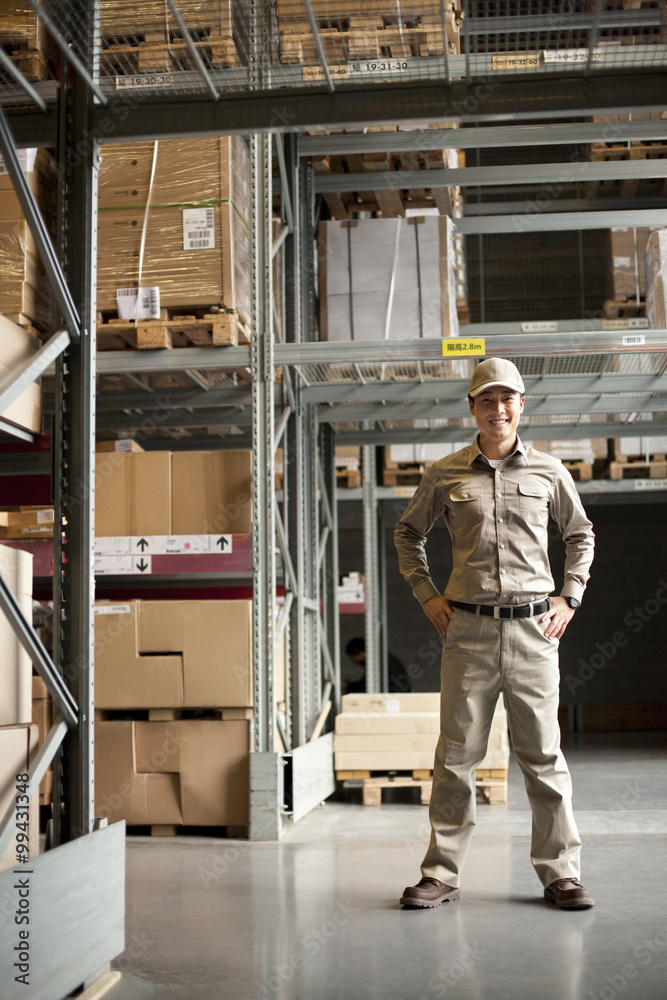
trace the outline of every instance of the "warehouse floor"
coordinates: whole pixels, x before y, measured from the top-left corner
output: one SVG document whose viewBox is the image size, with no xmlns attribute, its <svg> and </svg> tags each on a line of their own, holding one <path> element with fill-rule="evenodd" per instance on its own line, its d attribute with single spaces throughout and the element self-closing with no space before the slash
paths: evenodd
<svg viewBox="0 0 667 1000">
<path fill-rule="evenodd" d="M 416 882 L 428 831 L 426 808 L 404 800 L 363 808 L 357 791 L 349 792 L 300 821 L 280 843 L 253 843 L 183 837 L 173 840 L 128 837 L 127 951 L 115 964 L 123 979 L 108 995 L 111 1000 L 237 1000 L 428 1000 L 445 996 L 463 1000 L 611 1000 L 618 995 L 639 1000 L 664 1000 L 667 995 L 667 900 L 664 857 L 667 826 L 667 734 L 624 734 L 612 737 L 590 735 L 563 740 L 575 783 L 575 807 L 584 844 L 584 883 L 593 891 L 598 905 L 589 911 L 563 912 L 547 907 L 528 859 L 530 818 L 517 765 L 510 772 L 510 803 L 506 806 L 478 805 L 478 826 L 467 862 L 461 902 L 426 911 L 401 911 L 397 900 L 404 885 Z"/>
</svg>

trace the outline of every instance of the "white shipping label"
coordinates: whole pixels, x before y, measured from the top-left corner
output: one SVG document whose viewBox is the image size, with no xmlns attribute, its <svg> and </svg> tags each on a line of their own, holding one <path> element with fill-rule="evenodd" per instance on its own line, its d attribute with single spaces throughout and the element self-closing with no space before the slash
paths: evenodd
<svg viewBox="0 0 667 1000">
<path fill-rule="evenodd" d="M 557 332 L 558 328 L 558 324 L 557 321 L 536 321 L 532 322 L 521 322 L 521 329 L 523 333 L 534 333 Z"/>
<path fill-rule="evenodd" d="M 117 310 L 120 319 L 132 321 L 138 319 L 160 319 L 160 292 L 158 286 L 138 289 L 134 288 L 121 288 L 116 291 Z"/>
<path fill-rule="evenodd" d="M 98 555 L 94 557 L 94 570 L 96 575 L 149 575 L 152 571 L 152 561 L 150 556 Z"/>
<path fill-rule="evenodd" d="M 104 615 L 131 614 L 131 608 L 130 604 L 118 604 L 116 605 L 102 605 L 94 607 L 94 615 Z"/>
<path fill-rule="evenodd" d="M 387 699 L 385 703 L 386 712 L 400 712 L 400 699 Z"/>
<path fill-rule="evenodd" d="M 630 257 L 624 256 L 615 256 L 613 259 L 613 264 L 614 268 L 628 268 L 631 266 L 631 262 Z"/>
<path fill-rule="evenodd" d="M 183 209 L 183 250 L 211 249 L 215 247 L 214 208 L 209 208 Z"/>
<path fill-rule="evenodd" d="M 37 511 L 37 524 L 51 524 L 54 520 L 54 511 L 51 509 Z"/>
</svg>

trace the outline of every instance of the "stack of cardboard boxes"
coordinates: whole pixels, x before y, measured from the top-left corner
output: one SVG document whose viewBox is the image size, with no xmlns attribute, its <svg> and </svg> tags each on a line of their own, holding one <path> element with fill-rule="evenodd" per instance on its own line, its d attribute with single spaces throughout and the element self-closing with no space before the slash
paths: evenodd
<svg viewBox="0 0 667 1000">
<path fill-rule="evenodd" d="M 662 229 L 651 233 L 647 242 L 645 261 L 646 287 L 646 310 L 650 328 L 656 330 L 665 330 L 667 326 L 667 229 Z"/>
<path fill-rule="evenodd" d="M 96 536 L 156 535 L 188 535 L 224 533 L 250 533 L 252 524 L 251 479 L 251 454 L 248 450 L 203 452 L 146 452 L 134 450 L 96 455 Z"/>
<path fill-rule="evenodd" d="M 153 299 L 162 307 L 203 307 L 220 306 L 250 315 L 250 162 L 247 141 L 240 136 L 218 138 L 104 145 L 99 176 L 98 267 L 97 293 L 99 310 L 116 310 L 135 295 L 138 287 L 159 290 Z M 144 314 L 144 318 L 159 318 L 159 312 Z"/>
<path fill-rule="evenodd" d="M 128 824 L 170 828 L 178 825 L 244 827 L 248 826 L 248 761 L 252 724 L 253 686 L 252 657 L 252 602 L 245 600 L 223 601 L 143 601 L 95 606 L 96 704 L 95 747 L 96 814 L 114 821 L 125 819 Z"/>
<path fill-rule="evenodd" d="M 32 664 L 5 615 L 0 612 L 0 816 L 4 816 L 11 803 L 22 806 L 25 780 L 38 746 L 38 729 L 32 723 Z M 26 619 L 32 622 L 32 555 L 0 544 L 0 573 L 17 600 Z M 19 855 L 35 856 L 38 852 L 39 829 L 37 803 L 34 799 L 28 810 L 27 824 L 24 807 L 17 812 L 12 841 L 0 858 L 0 870 L 17 867 Z"/>
<path fill-rule="evenodd" d="M 376 694 L 346 694 L 342 699 L 342 713 L 336 717 L 334 742 L 335 768 L 339 777 L 357 777 L 374 772 L 386 773 L 395 771 L 418 772 L 420 777 L 432 770 L 440 729 L 440 693 Z M 506 712 L 501 696 L 496 706 L 486 755 L 478 768 L 478 784 L 499 789 L 503 793 L 490 795 L 490 801 L 506 801 L 506 785 L 509 760 L 509 744 Z"/>
<path fill-rule="evenodd" d="M 0 272 L 3 278 L 0 294 L 0 314 L 25 325 L 30 323 L 41 330 L 52 331 L 57 319 L 55 301 L 50 283 L 47 279 L 24 214 L 5 166 L 0 158 Z M 30 187 L 36 199 L 46 226 L 53 234 L 55 230 L 56 196 L 56 176 L 53 170 L 53 159 L 46 151 L 34 149 L 21 150 L 20 160 Z"/>
</svg>

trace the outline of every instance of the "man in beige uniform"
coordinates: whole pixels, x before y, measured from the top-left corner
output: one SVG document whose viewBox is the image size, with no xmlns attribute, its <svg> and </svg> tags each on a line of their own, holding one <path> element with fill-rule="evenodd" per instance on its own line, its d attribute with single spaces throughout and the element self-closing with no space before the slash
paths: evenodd
<svg viewBox="0 0 667 1000">
<path fill-rule="evenodd" d="M 460 876 L 475 822 L 475 770 L 485 756 L 495 704 L 503 691 L 514 752 L 522 770 L 533 816 L 531 860 L 549 901 L 564 909 L 581 909 L 595 905 L 590 893 L 579 883 L 581 843 L 572 811 L 570 774 L 560 748 L 558 643 L 581 601 L 593 556 L 594 536 L 572 479 L 559 460 L 524 445 L 516 433 L 526 393 L 520 373 L 511 361 L 489 358 L 477 366 L 469 384 L 469 405 L 480 432 L 471 445 L 435 463 L 425 474 L 395 533 L 401 571 L 444 641 L 441 689 L 441 733 L 435 757 L 430 819 L 432 831 L 419 885 L 406 888 L 400 902 L 407 907 L 429 907 L 460 898 Z M 443 597 L 431 579 L 425 554 L 426 537 L 439 516 L 444 518 L 452 539 L 453 569 Z M 554 586 L 547 553 L 549 515 L 557 522 L 566 546 L 565 576 L 561 596 L 548 598 Z"/>
</svg>

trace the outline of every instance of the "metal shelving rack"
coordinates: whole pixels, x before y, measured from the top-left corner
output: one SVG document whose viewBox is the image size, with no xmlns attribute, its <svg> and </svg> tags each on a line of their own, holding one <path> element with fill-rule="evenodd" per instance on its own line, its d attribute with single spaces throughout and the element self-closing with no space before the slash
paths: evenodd
<svg viewBox="0 0 667 1000">
<path fill-rule="evenodd" d="M 30 84 L 2 58 L 2 148 L 67 321 L 12 384 L 0 388 L 0 407 L 56 361 L 54 386 L 55 442 L 62 475 L 56 485 L 57 513 L 65 520 L 57 557 L 55 609 L 61 632 L 52 664 L 0 584 L 0 597 L 61 711 L 36 765 L 32 787 L 62 742 L 52 849 L 35 861 L 44 873 L 43 891 L 45 978 L 36 995 L 55 1000 L 100 970 L 122 947 L 122 838 L 114 828 L 96 830 L 92 789 L 92 649 L 95 375 L 132 374 L 134 387 L 97 397 L 100 426 L 133 429 L 126 411 L 145 412 L 152 372 L 193 372 L 171 396 L 173 427 L 205 427 L 211 411 L 241 432 L 222 440 L 195 434 L 168 447 L 252 447 L 256 512 L 253 543 L 256 752 L 251 759 L 251 837 L 276 838 L 283 830 L 286 794 L 295 818 L 324 797 L 331 772 L 331 747 L 308 743 L 323 705 L 340 693 L 337 611 L 337 510 L 334 463 L 335 441 L 363 445 L 366 567 L 369 580 L 379 581 L 377 529 L 382 490 L 375 489 L 375 445 L 396 441 L 457 440 L 466 424 L 463 402 L 467 373 L 440 357 L 440 342 L 315 343 L 313 252 L 315 198 L 327 182 L 313 176 L 307 157 L 322 152 L 418 147 L 408 131 L 384 135 L 297 135 L 311 125 L 346 127 L 456 120 L 467 131 L 465 147 L 586 142 L 596 138 L 595 124 L 573 119 L 612 111 L 661 110 L 667 106 L 667 52 L 659 10 L 609 10 L 603 2 L 569 5 L 567 16 L 547 0 L 537 15 L 498 17 L 493 2 L 465 4 L 461 54 L 416 55 L 376 62 L 350 59 L 342 83 L 325 51 L 326 35 L 314 0 L 302 2 L 316 56 L 312 65 L 282 63 L 275 5 L 257 0 L 235 5 L 236 65 L 221 68 L 203 57 L 186 0 L 166 0 L 165 16 L 190 54 L 188 66 L 141 76 L 126 53 L 110 74 L 100 32 L 112 4 L 30 0 L 62 53 L 62 80 Z M 94 355 L 96 159 L 103 142 L 221 134 L 230 131 L 252 132 L 253 230 L 253 338 L 250 347 Z M 628 345 L 621 330 L 590 320 L 553 324 L 548 333 L 534 334 L 516 325 L 468 327 L 469 334 L 487 336 L 487 353 L 514 357 L 536 404 L 524 437 L 599 435 L 666 433 L 667 350 L 664 331 L 641 329 L 642 345 Z M 51 248 L 13 153 L 15 144 L 56 147 L 62 171 L 60 229 L 65 237 L 57 252 Z M 74 905 L 73 872 L 86 873 L 88 900 L 99 917 L 66 929 L 78 947 L 64 971 L 57 947 L 62 906 Z M 283 631 L 288 639 L 291 666 L 286 725 L 276 715 L 273 679 L 274 649 Z M 376 626 L 382 601 L 372 586 L 376 601 L 367 603 L 368 683 L 380 684 L 382 637 Z M 577 211 L 577 218 L 545 212 L 540 223 L 553 229 L 618 222 L 619 215 Z M 282 230 L 272 241 L 271 133 L 280 169 Z M 664 121 L 618 123 L 618 138 L 667 138 Z M 580 165 L 581 177 L 640 177 L 644 165 Z M 286 279 L 282 316 L 273 310 L 271 259 L 281 253 Z M 470 233 L 515 225 L 513 215 L 462 219 L 461 228 Z M 276 537 L 284 567 L 285 605 L 275 616 Z M 611 32 L 644 32 L 647 45 L 602 45 Z M 285 485 L 279 500 L 273 484 L 276 447 L 284 448 Z M 461 129 L 430 135 L 430 141 L 461 146 Z M 512 180 L 531 184 L 549 174 L 532 166 Z M 230 373 L 224 384 L 206 385 L 206 372 Z M 629 207 L 626 224 L 645 221 L 639 210 Z M 470 167 L 467 183 L 483 184 L 487 178 Z M 234 384 L 239 369 L 251 376 L 245 385 Z M 652 205 L 651 222 L 664 221 Z M 437 405 L 448 415 L 432 418 Z"/>
</svg>

